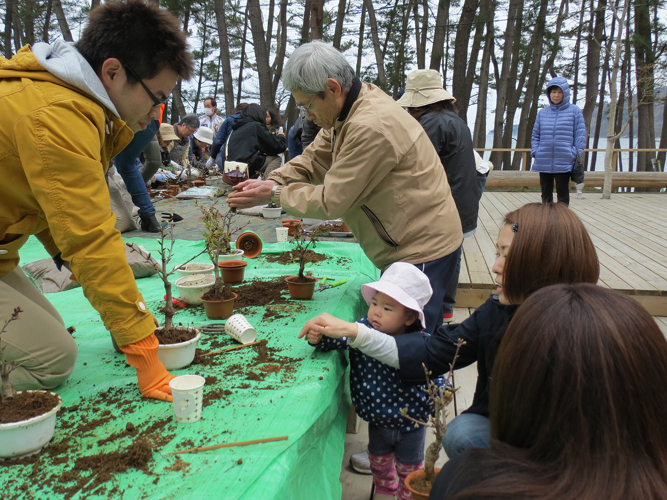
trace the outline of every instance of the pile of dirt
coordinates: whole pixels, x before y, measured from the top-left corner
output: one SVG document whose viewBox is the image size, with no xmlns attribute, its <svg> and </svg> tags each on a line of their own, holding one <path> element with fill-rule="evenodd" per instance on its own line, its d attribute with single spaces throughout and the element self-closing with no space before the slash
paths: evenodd
<svg viewBox="0 0 667 500">
<path fill-rule="evenodd" d="M 283 264 L 283 265 L 299 263 L 299 251 L 295 249 L 275 255 L 268 255 L 266 258 L 267 262 Z M 305 263 L 316 263 L 329 259 L 326 255 L 312 251 L 311 249 L 305 251 Z"/>
<path fill-rule="evenodd" d="M 244 285 L 233 287 L 238 296 L 235 301 L 235 308 L 239 309 L 254 306 L 263 307 L 269 304 L 283 304 L 288 303 L 288 299 L 282 296 L 287 292 L 287 285 L 283 278 L 274 278 L 276 279 L 266 281 L 256 280 Z"/>
<path fill-rule="evenodd" d="M 35 391 L 33 392 L 23 392 L 18 394 L 13 398 L 0 404 L 0 424 L 20 421 L 35 417 L 46 413 L 56 407 L 60 401 L 58 397 L 46 391 Z"/>
<path fill-rule="evenodd" d="M 162 328 L 155 331 L 155 334 L 160 344 L 166 345 L 184 342 L 195 338 L 196 334 L 192 329 L 187 329 L 176 326 L 173 326 L 167 329 Z"/>
</svg>

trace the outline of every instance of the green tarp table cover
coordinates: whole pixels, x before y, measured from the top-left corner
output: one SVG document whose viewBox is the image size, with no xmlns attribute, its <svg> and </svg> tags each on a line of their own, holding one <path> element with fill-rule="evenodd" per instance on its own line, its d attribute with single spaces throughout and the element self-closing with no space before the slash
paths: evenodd
<svg viewBox="0 0 667 500">
<path fill-rule="evenodd" d="M 117 498 L 332 499 L 341 497 L 340 473 L 349 400 L 345 353 L 339 352 L 320 353 L 296 336 L 305 322 L 324 310 L 351 322 L 364 315 L 367 309 L 360 292 L 361 284 L 378 279 L 379 273 L 355 243 L 320 242 L 315 251 L 325 253 L 330 259 L 306 267 L 314 275 L 349 280 L 342 286 L 315 293 L 314 299 L 274 307 L 281 317 L 263 319 L 266 308 L 248 308 L 248 320 L 258 331 L 258 340 L 266 339 L 272 363 L 285 363 L 280 371 L 263 370 L 257 363 L 258 351 L 251 346 L 213 356 L 215 365 L 195 365 L 172 373 L 177 375 L 193 373 L 208 377 L 202 421 L 190 424 L 176 424 L 171 403 L 140 398 L 134 370 L 126 364 L 124 356 L 114 353 L 109 336 L 97 313 L 84 298 L 81 288 L 46 295 L 63 316 L 66 326 L 74 325 L 79 354 L 74 372 L 67 382 L 55 390 L 63 400 L 52 442 L 38 455 L 18 462 L 0 462 L 2 498 Z M 72 471 L 80 457 L 126 450 L 138 436 L 146 435 L 156 443 L 151 459 L 144 471 L 133 469 L 105 476 L 103 469 Z M 291 249 L 290 243 L 266 244 L 261 257 L 249 261 L 244 282 L 294 274 L 299 266 L 266 262 L 265 255 Z M 151 311 L 159 318 L 164 290 L 158 275 L 136 281 Z M 187 448 L 273 437 L 287 435 L 286 441 L 178 455 L 166 453 Z M 170 267 L 183 262 L 203 249 L 202 242 L 177 240 Z M 190 327 L 210 323 L 201 308 L 178 311 L 174 321 Z M 224 334 L 203 334 L 199 347 L 205 349 L 238 345 Z M 22 252 L 22 264 L 48 256 L 34 238 Z M 157 240 L 131 239 L 138 244 L 157 255 Z M 126 430 L 129 422 L 135 427 L 134 433 Z M 205 254 L 195 260 L 206 262 Z"/>
</svg>

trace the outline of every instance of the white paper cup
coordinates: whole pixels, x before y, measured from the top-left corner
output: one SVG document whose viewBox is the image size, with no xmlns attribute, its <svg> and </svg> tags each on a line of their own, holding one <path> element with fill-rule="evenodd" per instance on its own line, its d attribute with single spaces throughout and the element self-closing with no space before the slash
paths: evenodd
<svg viewBox="0 0 667 500">
<path fill-rule="evenodd" d="M 179 423 L 192 423 L 201 420 L 203 404 L 203 387 L 206 381 L 203 377 L 196 375 L 182 375 L 170 380 L 169 385 L 172 391 L 173 403 L 176 419 Z"/>
<path fill-rule="evenodd" d="M 277 242 L 286 242 L 288 239 L 288 234 L 289 228 L 287 227 L 278 227 L 280 228 L 276 228 L 276 234 Z"/>
<path fill-rule="evenodd" d="M 234 314 L 228 318 L 225 324 L 225 332 L 242 344 L 247 344 L 255 341 L 257 337 L 257 333 L 256 331 L 242 314 Z"/>
</svg>

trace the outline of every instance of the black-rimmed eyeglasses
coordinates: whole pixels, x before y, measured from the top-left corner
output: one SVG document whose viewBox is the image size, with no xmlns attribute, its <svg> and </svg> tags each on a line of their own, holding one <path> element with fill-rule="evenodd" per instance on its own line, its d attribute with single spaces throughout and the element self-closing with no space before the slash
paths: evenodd
<svg viewBox="0 0 667 500">
<path fill-rule="evenodd" d="M 168 101 L 169 97 L 167 97 L 161 100 L 156 97 L 149 89 L 138 75 L 134 71 L 130 66 L 124 65 L 125 68 L 133 77 L 143 88 L 152 100 L 153 102 L 153 107 L 158 107 L 164 104 Z"/>
</svg>

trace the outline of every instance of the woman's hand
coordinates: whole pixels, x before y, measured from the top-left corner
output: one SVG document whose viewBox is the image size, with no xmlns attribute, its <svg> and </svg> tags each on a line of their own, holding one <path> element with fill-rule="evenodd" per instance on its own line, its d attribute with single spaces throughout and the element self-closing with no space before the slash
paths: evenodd
<svg viewBox="0 0 667 500">
<path fill-rule="evenodd" d="M 327 313 L 324 313 L 312 319 L 305 324 L 300 333 L 298 338 L 306 337 L 311 343 L 319 342 L 319 334 L 334 338 L 348 337 L 351 342 L 356 338 L 358 328 L 356 323 L 351 323 L 337 318 Z M 317 339 L 315 342 L 310 340 L 310 338 Z"/>
</svg>

